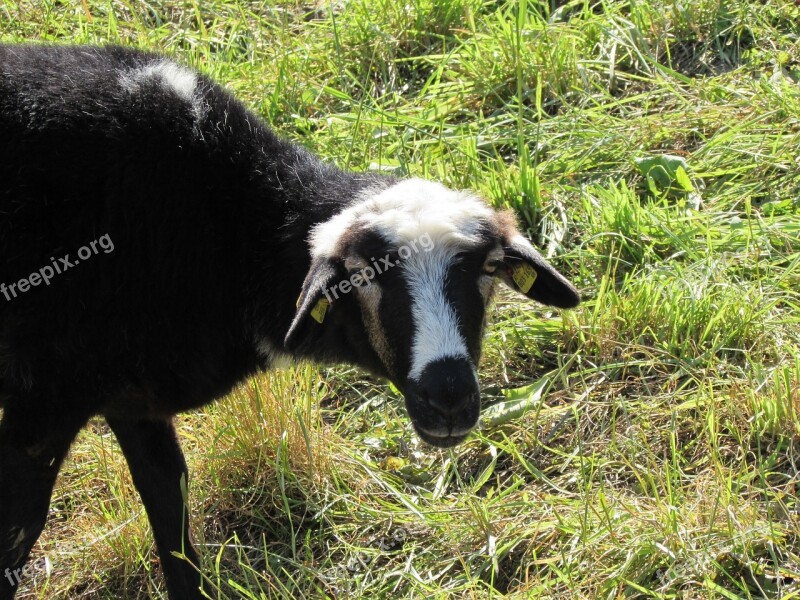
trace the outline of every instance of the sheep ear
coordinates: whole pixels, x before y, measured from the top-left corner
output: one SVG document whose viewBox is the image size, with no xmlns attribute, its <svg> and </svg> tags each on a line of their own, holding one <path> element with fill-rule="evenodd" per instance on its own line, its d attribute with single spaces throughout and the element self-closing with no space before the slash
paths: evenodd
<svg viewBox="0 0 800 600">
<path fill-rule="evenodd" d="M 576 288 L 562 275 L 556 271 L 532 245 L 521 234 L 517 233 L 503 242 L 505 256 L 503 260 L 503 267 L 498 269 L 498 275 L 508 286 L 532 299 L 536 300 L 544 304 L 561 308 L 572 308 L 580 304 L 580 295 Z"/>
<path fill-rule="evenodd" d="M 296 304 L 297 310 L 284 340 L 284 345 L 287 350 L 293 351 L 298 349 L 303 343 L 312 343 L 317 334 L 321 332 L 330 308 L 331 300 L 330 295 L 325 292 L 343 278 L 340 266 L 333 260 L 329 258 L 315 258 L 304 281 L 301 292 Z"/>
</svg>

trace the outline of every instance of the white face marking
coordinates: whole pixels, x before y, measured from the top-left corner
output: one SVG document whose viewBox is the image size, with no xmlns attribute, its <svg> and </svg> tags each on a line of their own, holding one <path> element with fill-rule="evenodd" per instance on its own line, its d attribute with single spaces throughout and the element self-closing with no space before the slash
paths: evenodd
<svg viewBox="0 0 800 600">
<path fill-rule="evenodd" d="M 444 290 L 448 269 L 457 252 L 473 247 L 481 242 L 485 224 L 496 220 L 496 213 L 480 199 L 468 192 L 453 191 L 438 183 L 417 179 L 407 179 L 386 188 L 374 188 L 363 193 L 360 199 L 331 219 L 316 226 L 309 239 L 313 258 L 341 256 L 345 248 L 340 247 L 342 239 L 347 233 L 363 229 L 377 232 L 398 250 L 408 281 L 414 331 L 411 351 L 412 357 L 409 378 L 418 379 L 427 365 L 438 359 L 453 357 L 470 358 L 466 343 L 458 329 L 458 317 L 445 297 Z M 383 330 L 369 306 L 362 306 L 362 314 L 372 321 L 367 325 L 372 345 L 385 362 L 388 345 Z M 359 267 L 359 262 L 351 260 L 347 268 Z M 489 289 L 481 291 L 488 296 Z"/>
<path fill-rule="evenodd" d="M 453 254 L 440 249 L 434 252 L 414 254 L 403 266 L 409 283 L 409 292 L 412 299 L 412 314 L 414 330 L 411 353 L 412 357 L 409 379 L 418 380 L 427 365 L 438 359 L 459 357 L 469 359 L 469 354 L 465 342 L 458 329 L 458 318 L 443 293 L 448 268 L 453 261 Z"/>
<path fill-rule="evenodd" d="M 495 213 L 481 200 L 470 193 L 453 191 L 438 183 L 417 179 L 407 179 L 376 193 L 367 191 L 362 200 L 352 205 L 328 221 L 320 224 L 313 229 L 310 240 L 313 257 L 336 256 L 339 242 L 345 233 L 358 225 L 380 232 L 391 242 L 400 246 L 425 236 L 432 240 L 434 246 L 469 246 L 477 240 L 478 228 L 481 222 L 492 219 Z"/>
</svg>

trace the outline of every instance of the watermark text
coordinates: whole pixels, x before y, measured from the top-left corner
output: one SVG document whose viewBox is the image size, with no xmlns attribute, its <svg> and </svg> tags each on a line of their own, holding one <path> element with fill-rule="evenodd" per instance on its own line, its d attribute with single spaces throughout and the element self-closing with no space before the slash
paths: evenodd
<svg viewBox="0 0 800 600">
<path fill-rule="evenodd" d="M 51 264 L 44 266 L 16 282 L 8 284 L 0 281 L 0 292 L 8 302 L 33 288 L 42 284 L 48 287 L 53 278 L 78 265 L 81 261 L 85 261 L 102 251 L 107 254 L 114 250 L 114 244 L 108 233 L 78 249 L 76 258 L 72 258 L 67 254 L 57 259 L 50 257 Z"/>
<path fill-rule="evenodd" d="M 22 580 L 30 578 L 40 573 L 51 573 L 52 567 L 50 561 L 47 557 L 43 557 L 29 562 L 22 567 L 15 569 L 6 568 L 3 574 L 11 586 L 16 586 L 20 584 Z"/>
<path fill-rule="evenodd" d="M 404 245 L 400 246 L 397 251 L 397 257 L 393 260 L 389 253 L 377 260 L 372 256 L 371 264 L 360 269 L 349 277 L 324 290 L 325 299 L 330 303 L 341 295 L 346 295 L 355 288 L 371 284 L 372 279 L 408 259 L 415 253 L 422 251 L 429 252 L 434 248 L 434 244 L 429 234 L 426 233 Z"/>
</svg>

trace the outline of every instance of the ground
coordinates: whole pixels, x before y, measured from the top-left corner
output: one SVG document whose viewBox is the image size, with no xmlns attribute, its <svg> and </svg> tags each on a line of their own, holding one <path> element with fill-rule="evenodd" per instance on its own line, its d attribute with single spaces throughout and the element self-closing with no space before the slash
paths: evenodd
<svg viewBox="0 0 800 600">
<path fill-rule="evenodd" d="M 482 428 L 459 449 L 435 451 L 416 440 L 395 390 L 352 369 L 300 366 L 260 375 L 208 409 L 179 418 L 181 436 L 193 476 L 190 502 L 214 598 L 424 597 L 443 598 L 790 598 L 800 594 L 800 519 L 797 502 L 800 420 L 800 7 L 778 0 L 613 1 L 356 0 L 313 4 L 257 2 L 6 1 L 0 4 L 0 41 L 121 43 L 166 52 L 222 81 L 278 130 L 345 168 L 382 170 L 437 179 L 453 187 L 475 189 L 495 206 L 514 208 L 530 238 L 580 287 L 586 301 L 576 311 L 556 312 L 504 293 L 493 307 L 481 371 L 487 405 Z M 47 529 L 34 550 L 34 570 L 21 585 L 21 598 L 163 598 L 164 588 L 147 522 L 112 434 L 98 421 L 80 437 L 58 482 Z"/>
</svg>

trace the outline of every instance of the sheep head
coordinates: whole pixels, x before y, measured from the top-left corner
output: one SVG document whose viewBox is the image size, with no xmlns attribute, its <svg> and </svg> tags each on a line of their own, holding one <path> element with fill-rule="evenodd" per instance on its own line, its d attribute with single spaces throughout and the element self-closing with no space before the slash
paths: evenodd
<svg viewBox="0 0 800 600">
<path fill-rule="evenodd" d="M 328 361 L 348 361 L 390 379 L 404 395 L 408 412 L 419 437 L 433 445 L 446 448 L 462 441 L 479 421 L 480 400 L 477 372 L 487 308 L 498 280 L 530 298 L 555 307 L 572 308 L 580 302 L 579 292 L 541 256 L 519 232 L 510 213 L 495 211 L 470 193 L 452 191 L 439 184 L 414 178 L 363 195 L 361 199 L 313 230 L 310 239 L 312 260 L 285 343 L 290 351 Z"/>
</svg>

